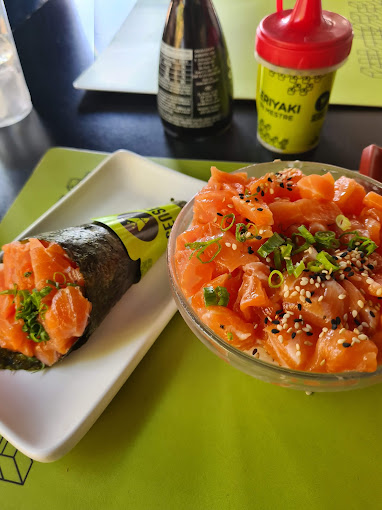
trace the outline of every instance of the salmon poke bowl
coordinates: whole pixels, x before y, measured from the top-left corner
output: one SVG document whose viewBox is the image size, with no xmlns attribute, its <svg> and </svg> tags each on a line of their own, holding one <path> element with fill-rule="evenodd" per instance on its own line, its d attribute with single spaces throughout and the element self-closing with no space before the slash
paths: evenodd
<svg viewBox="0 0 382 510">
<path fill-rule="evenodd" d="M 381 236 L 382 214 L 382 186 L 376 181 L 352 171 L 321 163 L 276 161 L 246 167 L 233 173 L 223 172 L 212 166 L 210 180 L 184 208 L 175 222 L 170 236 L 167 253 L 169 274 L 174 298 L 181 314 L 192 331 L 209 349 L 234 367 L 260 380 L 307 392 L 346 390 L 365 387 L 382 381 L 382 241 Z"/>
</svg>

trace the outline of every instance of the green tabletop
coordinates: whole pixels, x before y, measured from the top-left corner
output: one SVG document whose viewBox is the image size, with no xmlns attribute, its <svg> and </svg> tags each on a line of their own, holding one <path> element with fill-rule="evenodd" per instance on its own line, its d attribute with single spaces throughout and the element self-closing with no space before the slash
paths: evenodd
<svg viewBox="0 0 382 510">
<path fill-rule="evenodd" d="M 33 462 L 19 452 L 3 438 L 0 442 L 0 471 L 1 509 L 132 509 L 136 510 L 289 509 L 375 509 L 381 507 L 382 495 L 381 472 L 382 386 L 355 391 L 310 395 L 260 382 L 236 370 L 209 352 L 190 331 L 180 316 L 176 314 L 100 418 L 75 448 L 60 460 L 50 464 Z M 52 148 L 45 156 L 0 226 L 0 243 L 9 241 L 63 194 L 71 186 L 105 158 L 104 154 Z M 183 172 L 207 179 L 206 162 L 165 160 L 155 160 Z M 239 168 L 240 164 L 223 163 L 216 165 L 225 170 Z M 39 201 L 34 200 L 39 189 Z"/>
</svg>

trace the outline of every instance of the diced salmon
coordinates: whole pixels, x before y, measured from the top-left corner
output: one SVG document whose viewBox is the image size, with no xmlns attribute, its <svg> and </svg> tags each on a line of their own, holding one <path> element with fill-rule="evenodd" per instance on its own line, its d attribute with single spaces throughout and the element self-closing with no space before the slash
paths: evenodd
<svg viewBox="0 0 382 510">
<path fill-rule="evenodd" d="M 343 176 L 342 176 L 334 183 L 334 195 L 333 200 L 341 210 L 344 215 L 351 214 L 358 214 L 362 211 L 363 203 L 366 193 L 364 187 L 353 179 Z"/>
<path fill-rule="evenodd" d="M 29 243 L 24 243 L 17 241 L 3 246 L 3 250 L 4 254 L 3 258 L 4 268 L 4 287 L 7 289 L 12 289 L 15 285 L 21 289 L 32 290 L 35 284 L 30 252 L 30 247 Z"/>
<path fill-rule="evenodd" d="M 258 202 L 251 200 L 248 202 L 246 201 L 250 199 L 241 198 L 235 195 L 232 199 L 232 203 L 236 210 L 245 218 L 247 218 L 257 226 L 266 226 L 273 225 L 273 216 L 271 211 L 266 203 L 261 201 Z"/>
<path fill-rule="evenodd" d="M 334 178 L 329 172 L 324 175 L 320 175 L 314 174 L 302 177 L 297 184 L 301 197 L 307 199 L 313 199 L 321 201 L 332 201 L 334 194 Z"/>
<path fill-rule="evenodd" d="M 353 343 L 354 333 L 348 330 L 340 332 L 337 328 L 336 330 L 330 330 L 317 341 L 314 355 L 310 364 L 307 369 L 313 372 L 334 372 L 353 371 L 372 372 L 376 370 L 377 366 L 377 354 L 378 350 L 375 344 L 369 340 L 365 340 Z"/>
</svg>

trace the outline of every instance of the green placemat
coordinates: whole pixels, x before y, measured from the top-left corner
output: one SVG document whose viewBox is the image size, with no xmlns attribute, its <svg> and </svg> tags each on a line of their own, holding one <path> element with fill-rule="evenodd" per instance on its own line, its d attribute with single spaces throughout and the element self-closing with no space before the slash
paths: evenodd
<svg viewBox="0 0 382 510">
<path fill-rule="evenodd" d="M 0 438 L 0 472 L 1 508 L 7 510 L 52 508 L 57 509 L 211 510 L 276 509 L 291 510 L 364 509 L 379 508 L 382 500 L 382 487 L 380 481 L 382 450 L 382 386 L 351 392 L 307 395 L 255 380 L 224 363 L 207 350 L 189 330 L 177 313 L 109 406 L 79 444 L 61 460 L 51 464 L 33 463 Z M 66 187 L 67 179 L 79 178 L 100 162 L 105 155 L 52 148 L 44 158 L 1 225 L 1 237 L 8 240 L 25 227 L 21 224 L 44 197 L 36 187 L 55 171 Z M 206 162 L 188 161 L 171 161 L 171 166 L 188 173 L 207 177 Z M 62 186 L 50 184 L 49 202 L 54 188 L 58 197 L 63 193 Z M 240 163 L 220 165 L 225 170 L 237 168 Z M 27 204 L 31 196 L 38 196 L 40 200 Z"/>
</svg>

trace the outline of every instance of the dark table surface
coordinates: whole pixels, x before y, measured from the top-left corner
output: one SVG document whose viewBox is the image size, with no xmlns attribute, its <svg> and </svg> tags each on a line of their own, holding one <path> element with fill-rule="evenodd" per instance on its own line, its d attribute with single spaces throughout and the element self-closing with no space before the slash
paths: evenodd
<svg viewBox="0 0 382 510">
<path fill-rule="evenodd" d="M 144 156 L 255 162 L 270 161 L 281 156 L 264 149 L 256 140 L 256 106 L 254 101 L 235 101 L 232 127 L 222 135 L 198 142 L 185 142 L 168 137 L 164 132 L 156 107 L 156 97 L 148 95 L 87 92 L 74 89 L 71 83 L 94 61 L 94 48 L 85 35 L 83 20 L 78 13 L 79 5 L 82 10 L 89 8 L 87 33 L 92 29 L 95 0 L 5 0 L 12 29 L 27 83 L 32 97 L 34 109 L 28 117 L 14 126 L 0 129 L 0 220 L 6 212 L 44 153 L 52 146 L 61 146 L 111 152 L 121 148 L 128 149 Z M 382 145 L 382 110 L 375 108 L 330 106 L 323 130 L 319 146 L 309 153 L 299 155 L 298 159 L 328 163 L 357 170 L 363 148 L 371 144 Z M 110 9 L 119 5 L 117 0 L 110 3 Z M 285 155 L 280 159 L 295 159 Z"/>
</svg>

